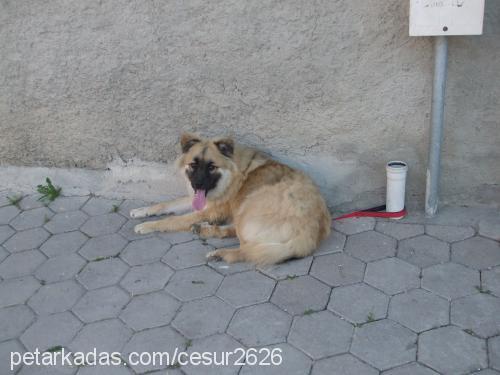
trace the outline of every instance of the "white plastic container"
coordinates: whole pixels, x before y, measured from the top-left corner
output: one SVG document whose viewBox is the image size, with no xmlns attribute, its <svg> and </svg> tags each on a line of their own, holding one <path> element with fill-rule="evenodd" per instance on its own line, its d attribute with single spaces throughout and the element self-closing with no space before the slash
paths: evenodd
<svg viewBox="0 0 500 375">
<path fill-rule="evenodd" d="M 386 212 L 398 212 L 404 209 L 405 205 L 405 187 L 408 168 L 407 164 L 402 161 L 389 161 L 386 166 L 387 177 L 386 196 Z"/>
</svg>

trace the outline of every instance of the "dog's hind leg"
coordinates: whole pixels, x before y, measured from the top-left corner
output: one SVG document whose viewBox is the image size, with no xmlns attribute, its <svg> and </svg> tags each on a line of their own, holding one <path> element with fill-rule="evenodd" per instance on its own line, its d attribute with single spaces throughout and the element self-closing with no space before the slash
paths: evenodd
<svg viewBox="0 0 500 375">
<path fill-rule="evenodd" d="M 134 209 L 130 211 L 130 217 L 135 218 L 142 218 L 151 216 L 155 216 L 165 214 L 178 214 L 191 210 L 192 197 L 184 197 L 167 202 L 163 202 L 152 206 Z"/>
<path fill-rule="evenodd" d="M 267 265 L 279 263 L 295 256 L 292 248 L 290 248 L 289 244 L 273 243 L 244 243 L 237 249 L 221 249 L 209 252 L 207 255 L 208 258 L 223 260 L 228 263 L 241 262 L 245 261 L 253 263 L 257 265 Z"/>
<path fill-rule="evenodd" d="M 203 238 L 209 238 L 214 237 L 219 238 L 236 237 L 236 231 L 234 225 L 230 224 L 231 225 L 214 225 L 207 223 L 200 223 L 198 224 L 194 224 L 191 229 L 196 234 Z"/>
</svg>

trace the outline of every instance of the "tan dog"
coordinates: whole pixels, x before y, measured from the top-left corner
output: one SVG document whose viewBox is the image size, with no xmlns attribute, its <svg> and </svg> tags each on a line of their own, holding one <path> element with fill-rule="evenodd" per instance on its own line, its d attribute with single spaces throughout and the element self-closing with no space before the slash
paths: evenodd
<svg viewBox="0 0 500 375">
<path fill-rule="evenodd" d="M 182 155 L 178 160 L 178 164 L 186 178 L 191 196 L 151 206 L 132 210 L 130 216 L 136 218 L 165 214 L 178 214 L 193 207 L 194 211 L 178 216 L 171 216 L 161 220 L 142 223 L 135 227 L 135 232 L 143 234 L 155 231 L 194 231 L 203 237 L 227 237 L 238 236 L 241 247 L 233 249 L 221 249 L 207 253 L 208 257 L 223 259 L 229 263 L 243 261 L 249 261 L 260 265 L 277 263 L 290 258 L 304 257 L 311 254 L 318 246 L 321 241 L 329 236 L 331 219 L 328 209 L 318 189 L 306 175 L 285 165 L 270 159 L 254 149 L 234 144 L 231 139 L 204 139 L 192 134 L 184 134 L 181 139 Z"/>
</svg>

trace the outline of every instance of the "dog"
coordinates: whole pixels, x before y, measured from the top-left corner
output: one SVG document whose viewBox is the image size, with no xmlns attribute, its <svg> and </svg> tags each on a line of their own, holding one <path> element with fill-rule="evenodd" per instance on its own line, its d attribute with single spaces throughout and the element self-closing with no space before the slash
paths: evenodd
<svg viewBox="0 0 500 375">
<path fill-rule="evenodd" d="M 183 154 L 177 159 L 177 165 L 186 179 L 189 196 L 171 201 L 132 210 L 129 215 L 134 219 L 163 214 L 175 215 L 156 221 L 145 222 L 135 226 L 135 232 L 141 234 L 153 232 L 192 231 L 204 238 L 213 237 L 223 238 L 238 236 L 240 247 L 232 249 L 219 249 L 208 253 L 206 257 L 231 263 L 238 262 L 249 262 L 259 265 L 268 265 L 282 262 L 288 259 L 305 257 L 313 253 L 319 245 L 330 233 L 331 216 L 324 200 L 314 182 L 303 173 L 286 165 L 274 160 L 255 149 L 237 144 L 230 138 L 205 139 L 195 134 L 187 133 L 182 135 L 180 143 Z"/>
</svg>

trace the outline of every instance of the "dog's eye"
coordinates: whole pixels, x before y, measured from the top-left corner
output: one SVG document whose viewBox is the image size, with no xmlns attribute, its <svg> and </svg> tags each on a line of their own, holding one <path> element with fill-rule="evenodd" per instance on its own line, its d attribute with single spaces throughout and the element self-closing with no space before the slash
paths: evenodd
<svg viewBox="0 0 500 375">
<path fill-rule="evenodd" d="M 208 168 L 209 172 L 212 172 L 216 170 L 217 168 L 217 167 L 213 165 L 209 165 Z"/>
</svg>

